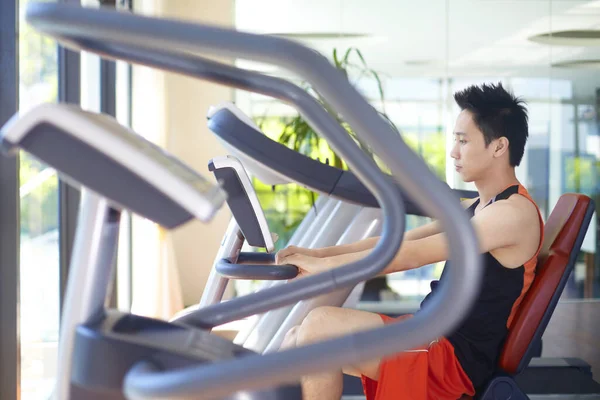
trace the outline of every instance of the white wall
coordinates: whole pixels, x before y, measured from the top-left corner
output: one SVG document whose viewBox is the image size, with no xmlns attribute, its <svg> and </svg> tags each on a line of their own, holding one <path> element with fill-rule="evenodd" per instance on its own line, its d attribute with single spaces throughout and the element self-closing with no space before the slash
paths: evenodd
<svg viewBox="0 0 600 400">
<path fill-rule="evenodd" d="M 206 125 L 206 113 L 210 105 L 232 99 L 232 89 L 176 74 L 164 72 L 136 65 L 133 69 L 133 126 L 135 130 L 166 147 L 171 152 L 212 181 L 214 177 L 207 169 L 209 159 L 216 156 L 226 154 Z M 199 301 L 217 250 L 227 226 L 230 215 L 226 205 L 208 225 L 194 221 L 174 231 L 170 237 L 174 257 L 167 257 L 167 263 L 175 264 L 179 276 L 170 282 L 177 286 L 179 280 L 184 303 L 188 305 Z M 233 0 L 210 1 L 206 0 L 136 0 L 134 12 L 155 16 L 183 19 L 225 26 L 233 26 L 234 20 Z M 151 292 L 157 285 L 147 282 L 147 273 L 164 277 L 173 276 L 154 272 L 156 252 L 151 243 L 157 243 L 159 235 L 151 232 L 153 228 L 138 221 L 138 225 L 134 227 L 134 295 L 145 287 L 147 292 Z M 153 295 L 164 297 L 170 297 L 164 288 Z M 221 61 L 232 63 L 231 59 Z"/>
</svg>

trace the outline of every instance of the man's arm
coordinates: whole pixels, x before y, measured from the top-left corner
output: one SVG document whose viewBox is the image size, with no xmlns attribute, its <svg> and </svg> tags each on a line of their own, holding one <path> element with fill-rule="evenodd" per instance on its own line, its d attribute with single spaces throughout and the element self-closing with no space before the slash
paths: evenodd
<svg viewBox="0 0 600 400">
<path fill-rule="evenodd" d="M 294 246 L 289 246 L 278 253 L 278 258 L 282 258 L 294 253 L 298 253 L 313 257 L 323 258 L 339 256 L 344 254 L 357 253 L 365 251 L 370 251 L 376 246 L 380 239 L 380 236 L 367 238 L 356 242 L 341 245 L 337 245 L 313 249 Z M 413 229 L 405 233 L 403 240 L 415 240 L 433 235 L 441 231 L 441 226 L 436 220 L 425 225 Z"/>
<path fill-rule="evenodd" d="M 416 240 L 424 238 L 438 234 L 442 232 L 442 224 L 436 220 L 429 223 L 406 232 L 403 240 L 410 240 L 408 241 Z M 468 208 L 474 203 L 476 199 L 468 199 L 460 202 L 464 209 Z"/>
<path fill-rule="evenodd" d="M 345 254 L 362 252 L 368 250 L 372 250 L 376 245 L 381 237 L 377 236 L 361 240 L 350 244 L 338 245 L 315 249 L 303 248 L 295 246 L 290 246 L 278 253 L 277 258 L 282 258 L 294 253 L 298 253 L 309 256 L 322 258 L 327 257 L 333 257 Z M 442 226 L 437 220 L 405 232 L 403 241 L 410 241 L 425 238 L 442 232 Z M 476 199 L 468 199 L 461 202 L 461 204 L 466 210 Z"/>
<path fill-rule="evenodd" d="M 479 245 L 480 253 L 485 253 L 493 250 L 518 244 L 525 231 L 523 227 L 523 219 L 527 220 L 524 215 L 524 210 L 517 207 L 509 201 L 492 204 L 479 212 L 471 220 Z M 405 246 L 403 245 L 395 258 L 385 270 L 384 274 L 416 268 L 426 265 L 450 259 L 449 248 L 446 233 L 439 233 L 432 236 L 414 241 L 407 241 Z"/>
<path fill-rule="evenodd" d="M 277 261 L 279 264 L 280 260 L 293 254 L 300 254 L 312 257 L 324 258 L 327 257 L 334 257 L 352 253 L 358 253 L 371 250 L 375 247 L 381 237 L 377 236 L 361 240 L 353 243 L 341 245 L 337 245 L 313 249 L 294 246 L 289 246 L 277 253 Z M 428 237 L 440 233 L 442 230 L 441 225 L 437 220 L 405 232 L 403 241 L 411 241 Z M 461 204 L 465 209 L 472 205 L 476 199 L 468 199 L 461 202 Z"/>
<path fill-rule="evenodd" d="M 525 236 L 531 234 L 524 226 L 533 226 L 537 221 L 537 215 L 526 208 L 513 201 L 502 201 L 491 205 L 476 214 L 471 220 L 479 242 L 479 249 L 481 253 L 519 244 Z M 380 275 L 412 269 L 446 260 L 450 257 L 446 234 L 438 233 L 421 239 L 404 241 L 397 255 Z M 327 268 L 334 268 L 366 257 L 372 250 L 368 249 L 355 253 L 349 253 L 323 259 L 323 265 Z M 313 271 L 308 265 L 308 272 L 318 272 L 317 268 Z M 294 260 L 290 258 L 289 263 L 294 264 Z M 301 257 L 298 262 L 302 262 Z"/>
</svg>

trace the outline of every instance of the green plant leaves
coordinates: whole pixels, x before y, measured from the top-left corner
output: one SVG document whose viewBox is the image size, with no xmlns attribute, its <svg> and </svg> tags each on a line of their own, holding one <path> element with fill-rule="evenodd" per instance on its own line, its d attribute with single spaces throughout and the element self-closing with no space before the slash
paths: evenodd
<svg viewBox="0 0 600 400">
<path fill-rule="evenodd" d="M 282 126 L 279 132 L 265 132 L 271 137 L 293 150 L 312 158 L 341 169 L 348 169 L 347 165 L 342 159 L 329 145 L 325 139 L 319 136 L 302 116 L 298 114 L 292 117 L 281 117 L 277 126 Z M 276 207 L 272 208 L 264 204 L 269 224 L 277 228 L 276 232 L 283 238 L 279 244 L 284 245 L 306 213 L 314 205 L 315 194 L 304 188 L 297 185 L 286 185 L 285 189 L 281 189 L 279 195 L 286 196 L 286 200 L 279 198 L 278 202 L 266 201 L 273 198 L 273 191 L 257 190 L 259 198 Z M 377 112 L 398 132 L 399 131 L 385 112 L 384 103 L 384 90 L 382 81 L 378 72 L 369 67 L 361 51 L 355 47 L 351 47 L 345 50 L 341 59 L 338 49 L 334 48 L 332 54 L 333 65 L 344 74 L 349 81 L 351 77 L 356 77 L 354 85 L 364 77 L 373 78 L 377 85 L 379 99 L 382 105 L 382 110 Z M 390 172 L 375 155 L 368 144 L 363 141 L 328 103 L 312 88 L 308 82 L 301 82 L 300 86 L 315 98 L 323 107 L 348 133 L 361 149 L 385 171 Z M 261 129 L 268 124 L 271 129 L 275 128 L 272 119 L 278 117 L 269 117 L 265 115 L 257 123 Z"/>
</svg>

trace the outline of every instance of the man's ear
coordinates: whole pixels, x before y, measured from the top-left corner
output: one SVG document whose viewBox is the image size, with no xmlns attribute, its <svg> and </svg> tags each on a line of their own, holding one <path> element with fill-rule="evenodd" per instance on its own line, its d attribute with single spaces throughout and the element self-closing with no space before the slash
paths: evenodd
<svg viewBox="0 0 600 400">
<path fill-rule="evenodd" d="M 506 137 L 502 137 L 494 141 L 494 157 L 500 157 L 504 154 L 508 152 L 509 146 L 509 141 Z"/>
</svg>

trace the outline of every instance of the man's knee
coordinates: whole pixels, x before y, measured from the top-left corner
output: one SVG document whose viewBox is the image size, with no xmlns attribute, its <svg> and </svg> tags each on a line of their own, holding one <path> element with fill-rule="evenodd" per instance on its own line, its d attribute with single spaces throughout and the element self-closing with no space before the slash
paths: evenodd
<svg viewBox="0 0 600 400">
<path fill-rule="evenodd" d="M 289 330 L 286 334 L 280 346 L 280 349 L 285 349 L 292 348 L 296 347 L 298 333 L 300 326 L 295 326 Z"/>
<path fill-rule="evenodd" d="M 297 342 L 298 345 L 304 345 L 324 340 L 332 337 L 330 326 L 335 320 L 336 307 L 325 306 L 312 309 L 303 321 L 298 331 Z"/>
<path fill-rule="evenodd" d="M 326 306 L 322 306 L 311 310 L 305 318 L 302 324 L 303 325 L 317 326 L 322 324 L 326 324 L 330 322 L 337 317 L 337 313 L 341 310 L 339 307 Z"/>
</svg>

